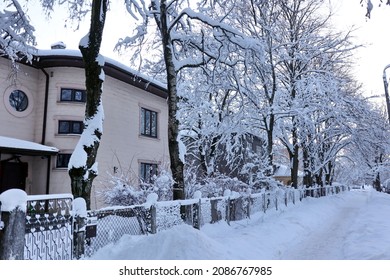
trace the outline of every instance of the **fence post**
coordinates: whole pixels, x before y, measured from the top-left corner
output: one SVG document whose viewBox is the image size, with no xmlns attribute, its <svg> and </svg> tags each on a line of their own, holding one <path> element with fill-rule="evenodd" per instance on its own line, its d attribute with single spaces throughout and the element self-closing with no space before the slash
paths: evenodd
<svg viewBox="0 0 390 280">
<path fill-rule="evenodd" d="M 293 204 L 295 205 L 296 196 L 295 198 L 296 194 L 296 193 L 295 189 L 293 189 L 292 194 L 293 194 L 292 199 L 293 197 Z"/>
<path fill-rule="evenodd" d="M 285 191 L 285 205 L 287 208 L 288 204 L 288 193 L 289 192 Z"/>
<path fill-rule="evenodd" d="M 83 257 L 85 253 L 85 248 L 86 228 L 87 212 L 86 203 L 84 199 L 80 197 L 74 199 L 73 203 L 74 217 L 74 241 L 73 239 L 74 245 L 74 256 L 77 260 Z"/>
<path fill-rule="evenodd" d="M 152 234 L 156 234 L 157 232 L 157 227 L 156 216 L 157 212 L 156 211 L 156 207 L 155 205 L 151 205 L 150 208 L 150 233 Z"/>
<path fill-rule="evenodd" d="M 226 201 L 226 220 L 229 225 L 230 225 L 230 217 L 231 219 L 230 215 L 231 213 L 230 209 L 231 201 L 229 196 Z"/>
<path fill-rule="evenodd" d="M 246 206 L 247 210 L 246 208 L 247 214 L 247 218 L 250 218 L 251 214 L 251 205 L 252 201 L 250 195 L 249 195 L 246 200 L 247 202 L 247 206 L 246 204 L 247 208 Z"/>
<path fill-rule="evenodd" d="M 11 189 L 4 192 L 0 195 L 0 204 L 3 206 L 0 209 L 0 222 L 2 226 L 0 229 L 0 260 L 23 260 L 24 258 L 25 235 L 26 219 L 27 195 L 24 191 L 17 189 Z"/>
<path fill-rule="evenodd" d="M 277 212 L 278 210 L 278 198 L 275 192 L 275 206 Z"/>
<path fill-rule="evenodd" d="M 194 228 L 199 230 L 201 227 L 201 200 L 200 198 L 198 203 L 193 205 L 193 226 Z"/>
</svg>

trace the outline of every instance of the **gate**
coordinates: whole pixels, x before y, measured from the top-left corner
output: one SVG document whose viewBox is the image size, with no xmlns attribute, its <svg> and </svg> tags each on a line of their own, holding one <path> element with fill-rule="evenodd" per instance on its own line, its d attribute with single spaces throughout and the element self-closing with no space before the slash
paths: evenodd
<svg viewBox="0 0 390 280">
<path fill-rule="evenodd" d="M 71 214 L 73 197 L 70 193 L 63 195 L 34 195 L 28 196 L 26 216 L 26 226 L 25 239 L 24 260 L 71 260 L 73 249 L 73 219 Z"/>
</svg>

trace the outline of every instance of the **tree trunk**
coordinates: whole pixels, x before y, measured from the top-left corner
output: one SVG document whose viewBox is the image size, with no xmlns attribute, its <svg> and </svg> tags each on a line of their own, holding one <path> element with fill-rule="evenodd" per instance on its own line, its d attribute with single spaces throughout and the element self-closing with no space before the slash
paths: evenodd
<svg viewBox="0 0 390 280">
<path fill-rule="evenodd" d="M 108 3 L 108 0 L 93 0 L 92 5 L 90 31 L 82 40 L 79 47 L 82 54 L 85 66 L 86 86 L 86 105 L 84 125 L 84 129 L 77 146 L 72 155 L 69 165 L 69 174 L 71 178 L 71 186 L 72 192 L 75 197 L 81 197 L 85 199 L 88 209 L 90 209 L 90 199 L 93 180 L 97 175 L 97 169 L 95 163 L 102 133 L 102 127 L 103 117 L 101 96 L 104 79 L 103 65 L 102 61 L 99 57 L 100 48 Z"/>
<path fill-rule="evenodd" d="M 373 182 L 374 189 L 380 192 L 381 190 L 381 185 L 380 174 L 378 171 L 375 176 L 375 178 Z"/>
<path fill-rule="evenodd" d="M 179 122 L 177 118 L 178 104 L 179 99 L 177 95 L 177 72 L 173 61 L 172 42 L 168 28 L 167 18 L 168 16 L 167 5 L 166 0 L 162 0 L 160 3 L 160 15 L 156 15 L 158 24 L 160 29 L 162 40 L 164 59 L 166 67 L 168 94 L 168 142 L 170 158 L 170 166 L 174 182 L 173 189 L 173 200 L 185 199 L 184 178 L 184 165 L 180 158 L 178 139 L 179 129 Z"/>
<path fill-rule="evenodd" d="M 303 184 L 305 187 L 311 187 L 313 184 L 313 176 L 311 170 L 311 161 L 309 153 L 309 149 L 305 146 L 302 147 L 303 159 L 303 167 L 304 171 Z"/>
<path fill-rule="evenodd" d="M 293 120 L 292 138 L 293 146 L 293 151 L 291 154 L 292 158 L 290 159 L 291 161 L 291 181 L 292 187 L 297 188 L 298 186 L 298 181 L 299 161 L 299 154 L 298 137 L 296 125 L 294 122 L 294 117 Z"/>
</svg>

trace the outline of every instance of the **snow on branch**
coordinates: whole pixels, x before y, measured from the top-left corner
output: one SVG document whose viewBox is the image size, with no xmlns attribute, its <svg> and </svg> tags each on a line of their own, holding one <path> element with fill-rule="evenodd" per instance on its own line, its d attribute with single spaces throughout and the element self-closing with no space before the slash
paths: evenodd
<svg viewBox="0 0 390 280">
<path fill-rule="evenodd" d="M 35 50 L 33 46 L 35 45 L 34 27 L 31 25 L 28 16 L 24 12 L 17 0 L 6 0 L 7 6 L 3 11 L 0 11 L 0 56 L 8 56 L 13 62 L 25 57 L 30 61 Z"/>
<path fill-rule="evenodd" d="M 221 30 L 221 35 L 225 36 L 232 42 L 245 49 L 261 50 L 262 46 L 259 44 L 259 40 L 251 38 L 240 32 L 234 28 L 230 25 L 217 20 L 213 19 L 206 15 L 202 13 L 196 12 L 189 8 L 184 8 L 175 20 L 171 22 L 169 29 L 170 32 L 180 20 L 185 15 L 194 20 L 198 20 L 207 25 L 213 28 Z"/>
</svg>

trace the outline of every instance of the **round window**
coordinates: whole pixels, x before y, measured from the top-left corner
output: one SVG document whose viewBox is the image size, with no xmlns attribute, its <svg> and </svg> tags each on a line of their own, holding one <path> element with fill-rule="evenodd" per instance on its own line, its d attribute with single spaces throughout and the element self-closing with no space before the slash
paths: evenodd
<svg viewBox="0 0 390 280">
<path fill-rule="evenodd" d="M 11 106 L 12 107 L 18 112 L 22 112 L 26 110 L 28 106 L 29 101 L 27 96 L 23 91 L 19 90 L 13 90 L 9 96 L 9 102 Z"/>
</svg>

